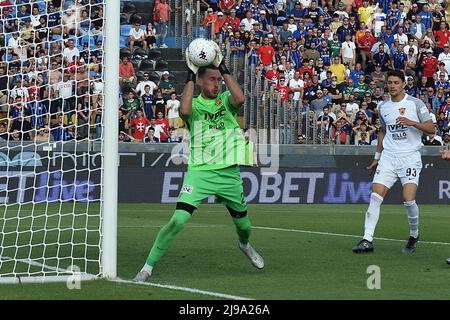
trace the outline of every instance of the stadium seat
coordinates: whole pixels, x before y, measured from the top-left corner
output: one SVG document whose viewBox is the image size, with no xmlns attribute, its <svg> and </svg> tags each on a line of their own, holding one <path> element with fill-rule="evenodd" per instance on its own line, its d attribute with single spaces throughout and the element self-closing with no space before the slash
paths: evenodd
<svg viewBox="0 0 450 320">
<path fill-rule="evenodd" d="M 89 43 L 90 39 L 89 35 L 84 35 L 86 36 L 82 36 L 80 39 L 80 44 L 82 47 L 85 43 Z"/>
<path fill-rule="evenodd" d="M 159 82 L 161 77 L 160 76 L 158 73 L 153 71 L 154 72 L 149 73 L 149 80 L 150 80 L 156 83 Z"/>
<path fill-rule="evenodd" d="M 156 60 L 155 69 L 155 70 L 160 71 L 164 71 L 168 70 L 169 66 L 168 62 L 165 60 L 161 58 L 160 58 Z"/>
<path fill-rule="evenodd" d="M 150 71 L 154 70 L 154 61 L 146 59 L 144 60 L 142 60 L 139 70 L 144 71 Z"/>
<path fill-rule="evenodd" d="M 139 47 L 135 47 L 133 54 L 133 58 L 139 60 L 143 60 L 148 58 L 147 50 L 142 49 L 144 48 Z"/>
<path fill-rule="evenodd" d="M 130 50 L 128 49 L 130 48 L 124 48 L 120 49 L 120 57 L 121 59 L 125 56 L 131 57 L 132 55 Z"/>
<path fill-rule="evenodd" d="M 122 86 L 122 92 L 127 93 L 130 91 L 132 91 L 134 88 L 132 84 L 128 82 L 124 82 Z"/>
<path fill-rule="evenodd" d="M 127 48 L 128 46 L 127 42 L 125 38 L 121 36 L 120 39 L 120 46 L 121 50 L 123 48 Z"/>
<path fill-rule="evenodd" d="M 142 18 L 141 23 L 145 25 L 150 22 L 152 21 L 152 13 L 150 12 L 140 12 L 141 18 Z"/>
<path fill-rule="evenodd" d="M 121 25 L 120 30 L 120 35 L 123 36 L 129 36 L 130 32 L 131 28 L 132 30 L 132 25 L 130 24 L 126 24 L 128 25 Z"/>
<path fill-rule="evenodd" d="M 122 13 L 120 16 L 120 24 L 123 25 L 129 24 L 130 15 L 126 13 Z"/>
<path fill-rule="evenodd" d="M 90 37 L 89 40 L 89 46 L 91 50 L 95 48 L 96 46 L 96 42 L 94 37 Z"/>
<path fill-rule="evenodd" d="M 136 12 L 136 8 L 134 4 L 133 3 L 125 2 L 123 7 L 121 11 L 122 12 L 128 13 L 131 14 Z"/>
<path fill-rule="evenodd" d="M 154 60 L 155 60 L 161 57 L 162 54 L 161 51 L 153 49 L 149 49 L 148 52 L 148 58 Z"/>
<path fill-rule="evenodd" d="M 64 3 L 64 10 L 66 10 L 74 4 L 74 1 L 72 0 L 66 0 Z"/>
<path fill-rule="evenodd" d="M 37 2 L 37 5 L 41 14 L 43 14 L 47 13 L 47 7 L 46 2 L 45 2 L 41 0 L 40 2 Z"/>
<path fill-rule="evenodd" d="M 136 60 L 132 59 L 131 62 L 134 68 L 134 70 L 139 70 L 140 68 L 141 60 Z"/>
<path fill-rule="evenodd" d="M 139 23 L 141 23 L 142 19 L 142 16 L 138 14 L 135 14 L 131 15 L 129 20 L 130 22 L 130 24 Z"/>
<path fill-rule="evenodd" d="M 143 75 L 145 71 L 136 71 L 136 73 L 137 81 L 139 82 L 143 81 Z"/>
</svg>

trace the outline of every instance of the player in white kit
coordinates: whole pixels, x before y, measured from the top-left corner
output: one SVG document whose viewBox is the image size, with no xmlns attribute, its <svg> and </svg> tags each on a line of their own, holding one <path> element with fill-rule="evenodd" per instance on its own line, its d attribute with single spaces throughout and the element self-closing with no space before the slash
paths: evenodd
<svg viewBox="0 0 450 320">
<path fill-rule="evenodd" d="M 442 150 L 441 154 L 442 158 L 446 160 L 450 160 L 450 149 L 446 148 L 448 149 Z M 446 260 L 447 264 L 449 264 L 450 266 L 450 258 L 447 258 Z"/>
<path fill-rule="evenodd" d="M 419 209 L 415 201 L 422 164 L 420 152 L 422 132 L 429 133 L 435 133 L 435 128 L 425 104 L 420 100 L 405 93 L 405 77 L 402 71 L 396 70 L 390 70 L 387 75 L 387 84 L 390 96 L 388 100 L 381 102 L 378 106 L 382 127 L 378 136 L 378 142 L 374 159 L 368 169 L 371 175 L 375 172 L 369 206 L 365 216 L 365 229 L 363 239 L 353 249 L 354 253 L 372 252 L 374 231 L 379 218 L 380 208 L 384 197 L 399 178 L 403 188 L 403 198 L 407 213 L 410 232 L 410 237 L 402 252 L 414 252 L 419 238 L 418 228 L 419 222 Z"/>
</svg>

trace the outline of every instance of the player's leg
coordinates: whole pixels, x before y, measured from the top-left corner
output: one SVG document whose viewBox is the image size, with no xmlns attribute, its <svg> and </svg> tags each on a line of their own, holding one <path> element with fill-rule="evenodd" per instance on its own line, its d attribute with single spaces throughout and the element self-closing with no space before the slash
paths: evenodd
<svg viewBox="0 0 450 320">
<path fill-rule="evenodd" d="M 411 168 L 411 167 L 406 169 L 406 176 L 402 177 L 401 180 L 403 187 L 403 198 L 408 220 L 409 230 L 409 238 L 406 245 L 403 249 L 403 252 L 408 253 L 413 253 L 416 249 L 419 238 L 419 208 L 415 200 L 418 187 L 419 177 L 421 167 Z"/>
<path fill-rule="evenodd" d="M 240 250 L 249 258 L 251 262 L 256 268 L 261 269 L 264 267 L 264 261 L 262 257 L 249 243 L 251 232 L 251 222 L 247 210 L 247 204 L 244 196 L 242 179 L 240 175 L 240 171 L 238 166 L 234 166 L 219 170 L 218 169 L 220 183 L 216 184 L 221 186 L 217 192 L 218 199 L 224 204 L 228 210 L 232 218 L 238 238 Z"/>
<path fill-rule="evenodd" d="M 144 282 L 152 273 L 154 267 L 169 248 L 176 235 L 181 231 L 182 231 L 185 225 L 191 217 L 193 212 L 197 208 L 186 203 L 178 202 L 176 209 L 168 223 L 162 227 L 158 233 L 144 265 L 134 279 L 137 282 Z"/>
<path fill-rule="evenodd" d="M 364 239 L 365 239 L 371 242 L 373 241 L 373 237 L 377 223 L 379 219 L 380 212 L 380 208 L 383 201 L 389 190 L 387 186 L 378 183 L 374 183 L 372 188 L 372 192 L 370 198 L 369 206 L 365 216 L 365 226 Z"/>
<path fill-rule="evenodd" d="M 183 230 L 185 225 L 191 217 L 196 207 L 184 202 L 178 202 L 174 213 L 169 221 L 158 233 L 154 243 L 146 261 L 147 264 L 151 266 L 155 266 L 156 264 L 164 254 L 170 246 L 174 238 L 179 232 Z"/>
<path fill-rule="evenodd" d="M 372 192 L 370 198 L 370 203 L 365 215 L 364 234 L 363 238 L 352 250 L 356 253 L 373 252 L 373 238 L 376 226 L 378 222 L 380 214 L 380 207 L 385 197 L 390 189 L 398 179 L 391 162 L 387 159 L 382 158 L 377 168 L 373 181 Z"/>
<path fill-rule="evenodd" d="M 175 211 L 168 223 L 164 226 L 161 229 L 158 233 L 144 265 L 141 270 L 133 280 L 137 282 L 144 282 L 151 274 L 154 267 L 169 248 L 175 237 L 184 227 L 191 217 L 194 211 L 204 199 L 210 195 L 209 193 L 205 193 L 205 189 L 201 186 L 204 179 L 204 172 L 188 172 L 185 177 Z"/>
<path fill-rule="evenodd" d="M 260 254 L 250 245 L 249 241 L 251 233 L 251 222 L 247 213 L 247 209 L 244 210 L 241 204 L 233 203 L 223 200 L 227 203 L 226 206 L 230 214 L 235 225 L 236 232 L 239 240 L 239 247 L 242 252 L 249 258 L 253 266 L 259 269 L 264 268 L 264 260 Z M 234 206 L 237 209 L 233 209 Z"/>
<path fill-rule="evenodd" d="M 353 248 L 353 252 L 358 253 L 369 252 L 373 252 L 373 238 L 376 226 L 378 222 L 380 213 L 380 208 L 385 196 L 388 193 L 389 189 L 387 186 L 378 183 L 374 183 L 372 189 L 369 205 L 365 215 L 364 231 L 364 235 L 362 240 Z"/>
</svg>

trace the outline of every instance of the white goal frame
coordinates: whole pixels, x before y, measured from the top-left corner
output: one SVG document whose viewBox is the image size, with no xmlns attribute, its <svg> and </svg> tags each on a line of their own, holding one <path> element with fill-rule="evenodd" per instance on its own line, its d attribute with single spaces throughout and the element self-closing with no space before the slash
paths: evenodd
<svg viewBox="0 0 450 320">
<path fill-rule="evenodd" d="M 30 259 L 18 259 L 17 261 L 33 266 L 43 267 L 47 269 L 61 273 L 62 275 L 27 276 L 27 277 L 12 276 L 0 277 L 0 284 L 13 283 L 33 283 L 56 282 L 66 282 L 76 280 L 93 280 L 101 278 L 112 279 L 117 278 L 117 211 L 118 189 L 118 125 L 117 112 L 119 104 L 119 94 L 120 90 L 119 81 L 120 46 L 120 0 L 104 0 L 104 58 L 103 62 L 104 82 L 104 95 L 103 130 L 103 143 L 101 149 L 103 161 L 102 185 L 100 197 L 102 201 L 100 207 L 101 222 L 100 255 L 100 271 L 99 275 L 80 273 L 75 270 L 66 270 L 44 265 Z"/>
</svg>

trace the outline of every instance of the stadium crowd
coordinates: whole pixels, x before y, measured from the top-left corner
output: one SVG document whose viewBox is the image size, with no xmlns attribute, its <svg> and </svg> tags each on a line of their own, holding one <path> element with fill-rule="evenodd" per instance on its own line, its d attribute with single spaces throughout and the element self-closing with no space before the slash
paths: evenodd
<svg viewBox="0 0 450 320">
<path fill-rule="evenodd" d="M 0 4 L 1 15 L 0 20 L 0 140 L 18 141 L 22 140 L 49 141 L 65 141 L 90 137 L 98 139 L 101 135 L 101 121 L 103 106 L 103 64 L 103 0 L 2 0 Z"/>
<path fill-rule="evenodd" d="M 406 92 L 425 102 L 436 126 L 436 135 L 424 136 L 423 144 L 441 145 L 450 143 L 449 128 L 450 93 L 450 34 L 449 29 L 450 1 L 388 1 L 384 0 L 334 1 L 313 0 L 287 1 L 257 0 L 245 1 L 211 1 L 204 23 L 211 37 L 216 39 L 231 51 L 231 56 L 237 63 L 239 71 L 245 65 L 255 71 L 254 75 L 270 81 L 279 97 L 279 101 L 297 105 L 297 113 L 314 110 L 316 126 L 325 128 L 326 139 L 321 140 L 335 143 L 360 145 L 375 144 L 380 125 L 377 104 L 388 98 L 386 76 L 388 69 L 398 69 L 405 73 Z M 305 143 L 305 132 L 299 132 L 297 143 Z"/>
<path fill-rule="evenodd" d="M 387 99 L 386 74 L 389 69 L 404 70 L 407 93 L 424 101 L 436 125 L 436 134 L 423 138 L 424 144 L 449 145 L 450 75 L 450 0 L 415 1 L 365 0 L 348 1 L 302 0 L 201 0 L 201 12 L 183 12 L 162 0 L 156 0 L 151 19 L 144 29 L 138 20 L 131 29 L 129 47 L 131 54 L 138 48 L 167 48 L 165 41 L 170 14 L 201 14 L 206 36 L 216 39 L 229 54 L 241 73 L 245 66 L 251 75 L 269 81 L 281 102 L 297 106 L 295 112 L 302 115 L 308 110 L 314 111 L 315 126 L 325 129 L 327 142 L 361 145 L 374 144 L 381 125 L 376 104 Z M 38 139 L 68 140 L 100 137 L 103 100 L 102 52 L 103 0 L 56 0 L 50 1 L 0 0 L 2 37 L 0 72 L 0 140 Z M 176 129 L 183 125 L 178 113 L 180 103 L 174 80 L 167 71 L 161 72 L 159 81 L 150 81 L 148 71 L 138 78 L 131 56 L 122 56 L 120 67 L 119 141 L 149 142 L 179 142 L 186 136 Z M 297 143 L 305 143 L 305 132 L 299 132 Z"/>
</svg>

